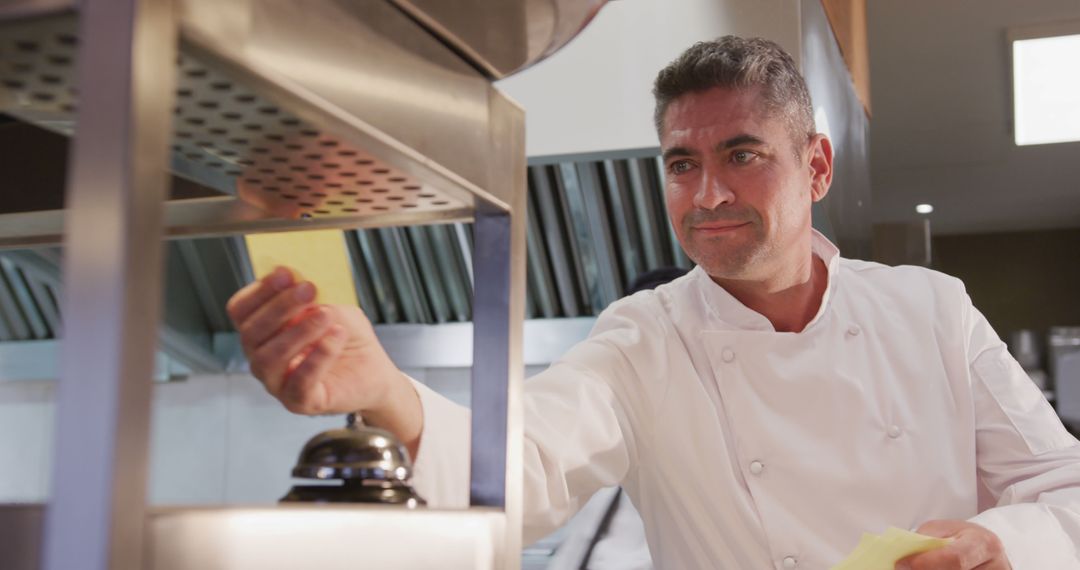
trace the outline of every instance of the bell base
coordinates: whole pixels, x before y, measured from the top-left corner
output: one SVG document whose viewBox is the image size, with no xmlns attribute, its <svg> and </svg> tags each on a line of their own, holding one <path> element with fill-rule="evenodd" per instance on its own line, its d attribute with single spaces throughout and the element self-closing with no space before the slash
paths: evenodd
<svg viewBox="0 0 1080 570">
<path fill-rule="evenodd" d="M 400 485 L 378 485 L 347 484 L 343 485 L 296 485 L 279 501 L 283 503 L 368 503 L 401 505 L 407 508 L 414 508 L 426 506 L 426 501 L 418 495 L 411 487 Z"/>
</svg>

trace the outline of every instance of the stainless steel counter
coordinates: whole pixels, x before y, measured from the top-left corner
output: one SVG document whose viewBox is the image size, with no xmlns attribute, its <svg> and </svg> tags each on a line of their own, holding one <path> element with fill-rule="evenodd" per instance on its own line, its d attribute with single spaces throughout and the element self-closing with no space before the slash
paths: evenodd
<svg viewBox="0 0 1080 570">
<path fill-rule="evenodd" d="M 505 518 L 498 509 L 475 508 L 466 511 L 410 510 L 376 505 L 370 506 L 341 506 L 210 509 L 155 509 L 147 515 L 144 567 L 151 570 L 291 570 L 315 568 L 326 570 L 354 570 L 358 568 L 380 568 L 398 570 L 464 569 L 496 569 L 496 553 L 505 533 Z M 0 566 L 6 570 L 34 570 L 38 569 L 44 509 L 38 505 L 0 506 L 0 535 L 5 545 L 0 550 Z"/>
</svg>

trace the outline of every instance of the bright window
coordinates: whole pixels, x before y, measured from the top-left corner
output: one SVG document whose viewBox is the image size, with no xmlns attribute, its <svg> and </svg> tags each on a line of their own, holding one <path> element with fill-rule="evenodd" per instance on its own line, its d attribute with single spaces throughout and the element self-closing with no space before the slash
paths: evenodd
<svg viewBox="0 0 1080 570">
<path fill-rule="evenodd" d="M 1015 141 L 1016 145 L 1028 145 L 1080 141 L 1080 30 L 1073 34 L 1021 39 L 1016 37 L 1012 43 Z"/>
</svg>

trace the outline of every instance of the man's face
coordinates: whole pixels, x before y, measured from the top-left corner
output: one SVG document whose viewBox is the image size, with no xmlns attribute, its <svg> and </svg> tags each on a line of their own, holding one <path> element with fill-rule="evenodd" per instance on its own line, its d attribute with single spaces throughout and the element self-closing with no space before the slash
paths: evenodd
<svg viewBox="0 0 1080 570">
<path fill-rule="evenodd" d="M 759 89 L 715 89 L 687 94 L 671 102 L 665 113 L 661 141 L 664 157 L 667 207 L 677 236 L 688 256 L 714 277 L 724 279 L 756 280 L 766 279 L 794 254 L 800 252 L 799 241 L 809 241 L 811 203 L 824 197 L 831 174 L 831 146 L 820 134 L 809 140 L 794 140 L 783 116 L 770 116 L 760 103 Z M 828 160 L 828 171 L 822 179 L 821 160 Z"/>
</svg>

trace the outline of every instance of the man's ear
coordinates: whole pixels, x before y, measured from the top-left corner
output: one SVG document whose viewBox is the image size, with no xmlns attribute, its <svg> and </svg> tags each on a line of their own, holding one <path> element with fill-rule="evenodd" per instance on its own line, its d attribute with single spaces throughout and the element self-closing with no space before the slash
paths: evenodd
<svg viewBox="0 0 1080 570">
<path fill-rule="evenodd" d="M 808 149 L 808 167 L 811 178 L 811 197 L 813 202 L 817 202 L 823 199 L 827 194 L 831 183 L 833 171 L 833 150 L 830 139 L 823 134 L 819 133 L 811 137 Z"/>
</svg>

